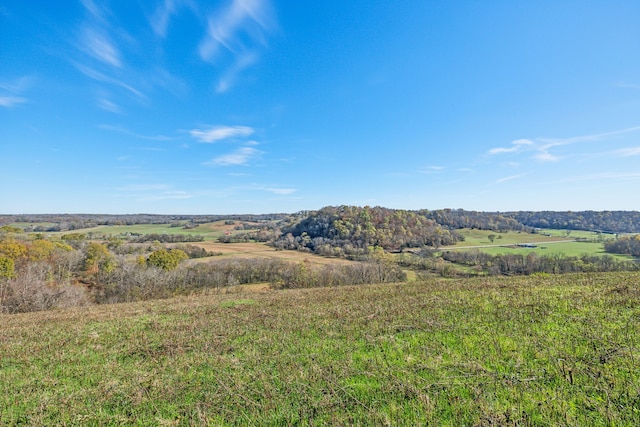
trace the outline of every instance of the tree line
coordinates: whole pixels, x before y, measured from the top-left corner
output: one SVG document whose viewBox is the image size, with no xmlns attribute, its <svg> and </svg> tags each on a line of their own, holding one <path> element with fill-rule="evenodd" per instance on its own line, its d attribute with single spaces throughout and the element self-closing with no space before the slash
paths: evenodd
<svg viewBox="0 0 640 427">
<path fill-rule="evenodd" d="M 343 265 L 312 266 L 307 262 L 298 263 L 271 259 L 213 259 L 202 262 L 187 262 L 191 254 L 198 256 L 202 252 L 185 250 L 189 245 L 165 246 L 155 242 L 147 246 L 147 250 L 136 254 L 119 254 L 113 249 L 123 247 L 112 242 L 74 241 L 73 246 L 63 241 L 55 241 L 23 235 L 17 237 L 10 234 L 0 239 L 0 313 L 15 313 L 85 305 L 137 301 L 186 294 L 203 288 L 218 288 L 243 284 L 260 283 L 277 288 L 292 288 L 322 286 L 335 286 L 404 281 L 406 276 L 399 266 L 381 260 Z"/>
<path fill-rule="evenodd" d="M 418 214 L 446 229 L 452 230 L 464 228 L 473 228 L 498 231 L 530 231 L 536 228 L 569 229 L 615 233 L 640 233 L 640 211 L 540 211 L 484 212 L 457 209 L 428 210 L 423 209 L 415 211 L 402 211 Z M 16 222 L 30 223 L 26 230 L 31 232 L 66 231 L 105 225 L 165 224 L 192 227 L 198 224 L 223 220 L 230 221 L 243 221 L 259 223 L 280 222 L 280 228 L 284 229 L 309 217 L 317 216 L 319 211 L 346 210 L 365 210 L 375 214 L 392 210 L 384 208 L 361 208 L 349 206 L 333 207 L 329 206 L 317 211 L 302 211 L 294 213 L 219 215 L 166 215 L 144 214 L 115 215 L 99 214 L 50 214 L 0 215 L 0 226 Z M 322 237 L 335 238 L 323 235 Z"/>
<path fill-rule="evenodd" d="M 616 239 L 605 242 L 604 245 L 605 251 L 611 253 L 631 255 L 635 257 L 640 257 L 640 235 L 635 235 L 633 236 L 623 236 Z"/>
</svg>

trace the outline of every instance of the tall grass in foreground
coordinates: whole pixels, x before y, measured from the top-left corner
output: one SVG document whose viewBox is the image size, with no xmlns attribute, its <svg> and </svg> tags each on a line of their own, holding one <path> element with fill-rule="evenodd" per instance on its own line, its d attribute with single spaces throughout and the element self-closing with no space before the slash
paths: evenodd
<svg viewBox="0 0 640 427">
<path fill-rule="evenodd" d="M 0 425 L 347 425 L 503 425 L 640 426 L 640 273 L 604 273 L 571 275 L 466 279 L 336 288 L 286 290 L 266 293 L 217 295 L 213 293 L 142 303 L 102 306 L 64 311 L 0 316 Z"/>
</svg>

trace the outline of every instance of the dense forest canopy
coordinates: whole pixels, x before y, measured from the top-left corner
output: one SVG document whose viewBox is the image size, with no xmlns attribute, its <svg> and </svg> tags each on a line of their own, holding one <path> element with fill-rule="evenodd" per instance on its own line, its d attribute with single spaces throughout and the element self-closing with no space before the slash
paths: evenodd
<svg viewBox="0 0 640 427">
<path fill-rule="evenodd" d="M 524 211 L 504 213 L 506 215 L 529 227 L 559 229 L 567 229 L 591 231 L 597 231 L 611 233 L 640 233 L 640 212 L 636 211 L 579 211 L 575 212 L 569 211 L 562 212 L 552 211 L 542 211 L 538 212 Z"/>
<path fill-rule="evenodd" d="M 504 231 L 530 231 L 530 227 L 507 215 L 499 213 L 487 212 L 467 211 L 460 209 L 455 210 L 449 209 L 443 209 L 430 211 L 426 210 L 419 211 L 421 214 L 443 226 L 453 229 L 472 228 L 485 230 Z"/>
<path fill-rule="evenodd" d="M 315 251 L 328 245 L 334 247 L 346 247 L 347 245 L 362 249 L 372 246 L 381 247 L 388 250 L 397 250 L 405 247 L 436 246 L 453 244 L 461 238 L 455 233 L 437 223 L 414 211 L 396 210 L 381 207 L 329 206 L 308 214 L 305 218 L 287 228 L 283 229 L 284 236 L 280 239 L 280 243 L 284 242 L 288 244 L 287 248 L 293 244 Z"/>
</svg>

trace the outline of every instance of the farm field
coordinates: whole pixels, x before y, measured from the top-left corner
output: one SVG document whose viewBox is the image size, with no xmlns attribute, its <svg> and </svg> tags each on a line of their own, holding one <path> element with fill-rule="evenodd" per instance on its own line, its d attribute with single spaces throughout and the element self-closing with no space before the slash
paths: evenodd
<svg viewBox="0 0 640 427">
<path fill-rule="evenodd" d="M 525 243 L 575 240 L 575 236 L 565 237 L 558 235 L 547 236 L 543 234 L 533 234 L 522 232 L 511 231 L 503 233 L 488 230 L 466 229 L 455 230 L 459 234 L 465 237 L 464 241 L 458 243 L 450 248 L 472 246 L 499 245 L 505 245 Z M 494 236 L 493 242 L 488 238 L 489 234 Z"/>
<path fill-rule="evenodd" d="M 633 257 L 624 255 L 614 254 L 609 254 L 605 252 L 602 243 L 586 242 L 573 242 L 569 241 L 567 242 L 541 244 L 534 248 L 524 247 L 489 247 L 478 249 L 484 252 L 494 255 L 501 254 L 527 254 L 532 252 L 538 255 L 547 255 L 562 254 L 568 256 L 572 256 L 579 257 L 584 255 L 597 256 L 603 256 L 608 255 L 621 260 L 632 260 Z"/>
<path fill-rule="evenodd" d="M 206 241 L 214 240 L 226 233 L 241 234 L 248 231 L 233 229 L 241 223 L 231 224 L 225 224 L 225 221 L 215 221 L 217 222 L 198 224 L 195 228 L 187 229 L 180 227 L 173 227 L 169 224 L 143 224 L 115 226 L 102 226 L 59 232 L 48 232 L 47 235 L 56 236 L 60 236 L 72 233 L 81 233 L 85 234 L 92 233 L 99 235 L 104 235 L 115 236 L 129 234 L 173 234 L 200 235 L 204 237 Z"/>
<path fill-rule="evenodd" d="M 547 255 L 560 254 L 578 257 L 585 255 L 594 256 L 610 255 L 621 260 L 633 260 L 631 256 L 612 254 L 607 254 L 602 243 L 594 242 L 575 241 L 576 238 L 594 239 L 598 237 L 597 233 L 576 230 L 572 230 L 569 236 L 562 230 L 541 230 L 536 234 L 513 232 L 499 233 L 487 230 L 464 229 L 456 231 L 465 237 L 465 241 L 459 242 L 455 245 L 441 248 L 445 250 L 479 250 L 492 255 L 515 254 L 527 254 L 532 252 L 541 255 Z M 519 244 L 533 244 L 537 247 L 514 247 Z M 494 235 L 493 244 L 487 236 Z"/>
<path fill-rule="evenodd" d="M 192 245 L 204 248 L 208 251 L 220 254 L 215 257 L 215 259 L 226 258 L 239 258 L 243 259 L 258 258 L 271 258 L 296 262 L 301 262 L 306 261 L 312 264 L 320 265 L 333 264 L 351 264 L 355 262 L 342 258 L 326 257 L 306 252 L 290 250 L 278 250 L 264 243 L 231 243 L 205 242 L 189 243 Z M 203 262 L 212 258 L 193 259 L 192 262 Z"/>
<path fill-rule="evenodd" d="M 226 294 L 207 293 L 166 300 L 49 312 L 0 316 L 0 423 L 6 425 L 472 425 L 601 425 L 634 426 L 640 424 L 640 293 L 638 272 L 525 277 L 437 280 L 386 285 Z"/>
</svg>

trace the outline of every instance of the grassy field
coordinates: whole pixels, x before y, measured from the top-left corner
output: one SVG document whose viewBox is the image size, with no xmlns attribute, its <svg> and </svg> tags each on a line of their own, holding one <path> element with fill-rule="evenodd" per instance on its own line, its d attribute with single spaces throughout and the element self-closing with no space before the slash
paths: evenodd
<svg viewBox="0 0 640 427">
<path fill-rule="evenodd" d="M 82 233 L 84 234 L 93 233 L 101 235 L 115 236 L 129 234 L 175 234 L 202 235 L 207 241 L 214 240 L 226 233 L 240 234 L 248 232 L 244 230 L 235 230 L 234 228 L 241 223 L 238 221 L 234 224 L 225 224 L 225 221 L 216 221 L 216 222 L 200 224 L 196 227 L 191 229 L 185 229 L 181 227 L 171 227 L 170 224 L 145 224 L 114 226 L 101 226 L 70 231 L 46 233 L 47 235 L 56 236 L 60 236 L 71 233 Z"/>
<path fill-rule="evenodd" d="M 465 237 L 465 241 L 458 242 L 456 246 L 473 246 L 496 245 L 503 245 L 524 243 L 541 242 L 569 240 L 574 240 L 576 236 L 564 237 L 559 234 L 557 235 L 547 236 L 544 234 L 533 234 L 522 232 L 516 232 L 512 231 L 503 233 L 487 230 L 465 229 L 455 231 Z M 495 236 L 493 243 L 488 237 L 490 235 Z"/>
<path fill-rule="evenodd" d="M 583 255 L 598 256 L 606 255 L 603 243 L 574 241 L 578 238 L 585 239 L 596 239 L 599 234 L 591 232 L 572 230 L 568 237 L 563 230 L 540 230 L 540 233 L 534 234 L 514 232 L 499 233 L 487 230 L 463 229 L 457 231 L 465 237 L 465 241 L 459 242 L 454 246 L 443 248 L 448 250 L 455 249 L 465 250 L 469 247 L 478 246 L 478 250 L 494 255 L 511 254 L 526 254 L 533 252 L 539 255 L 546 255 L 561 254 L 579 257 Z M 620 260 L 632 260 L 633 257 L 622 255 L 608 254 Z M 536 248 L 515 247 L 519 244 L 530 244 L 535 242 Z M 488 238 L 490 234 L 495 236 L 493 242 Z"/>
<path fill-rule="evenodd" d="M 482 248 L 481 251 L 492 254 L 499 254 L 522 253 L 527 254 L 531 252 L 541 255 L 563 254 L 569 256 L 595 255 L 597 256 L 610 255 L 622 259 L 632 259 L 632 257 L 622 255 L 608 254 L 604 251 L 604 247 L 601 243 L 583 242 L 572 242 L 541 244 L 535 248 L 517 247 L 502 247 Z"/>
<path fill-rule="evenodd" d="M 0 316 L 0 425 L 505 425 L 638 426 L 640 422 L 640 273 L 612 273 L 606 274 L 441 280 L 390 285 L 224 294 L 203 294 L 163 301 L 95 307 L 65 311 Z"/>
<path fill-rule="evenodd" d="M 217 255 L 215 259 L 230 258 L 252 259 L 267 258 L 273 258 L 286 261 L 297 262 L 302 262 L 306 261 L 311 264 L 318 265 L 336 264 L 340 265 L 351 264 L 355 262 L 341 258 L 326 257 L 306 252 L 291 250 L 278 250 L 264 243 L 255 242 L 253 243 L 230 243 L 208 242 L 196 242 L 191 244 L 221 255 Z M 193 262 L 205 262 L 209 259 L 204 258 L 191 261 Z"/>
</svg>

